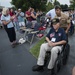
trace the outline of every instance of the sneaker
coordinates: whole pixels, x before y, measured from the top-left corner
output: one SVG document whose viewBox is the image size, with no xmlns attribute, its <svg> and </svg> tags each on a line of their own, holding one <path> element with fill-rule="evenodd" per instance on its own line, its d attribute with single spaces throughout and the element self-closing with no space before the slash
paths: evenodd
<svg viewBox="0 0 75 75">
<path fill-rule="evenodd" d="M 32 67 L 32 71 L 39 71 L 43 70 L 43 66 L 36 65 Z"/>
</svg>

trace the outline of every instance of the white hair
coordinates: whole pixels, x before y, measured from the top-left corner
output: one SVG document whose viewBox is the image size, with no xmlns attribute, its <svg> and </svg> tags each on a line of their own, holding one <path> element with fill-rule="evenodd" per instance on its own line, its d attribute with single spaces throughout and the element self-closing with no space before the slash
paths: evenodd
<svg viewBox="0 0 75 75">
<path fill-rule="evenodd" d="M 7 12 L 8 8 L 3 8 L 2 13 L 4 15 L 6 15 L 6 10 Z"/>
</svg>

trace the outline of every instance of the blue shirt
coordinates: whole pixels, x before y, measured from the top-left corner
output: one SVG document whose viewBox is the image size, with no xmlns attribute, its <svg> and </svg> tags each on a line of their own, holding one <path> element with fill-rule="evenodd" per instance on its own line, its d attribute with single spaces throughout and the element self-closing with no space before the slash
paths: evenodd
<svg viewBox="0 0 75 75">
<path fill-rule="evenodd" d="M 18 22 L 24 22 L 24 14 L 25 13 L 21 12 L 20 13 L 17 18 L 18 18 Z"/>
<path fill-rule="evenodd" d="M 67 39 L 66 34 L 63 28 L 59 28 L 57 32 L 53 29 L 55 28 L 52 28 L 49 32 L 46 37 L 47 37 L 51 40 L 50 41 L 54 42 L 58 42 L 64 40 L 66 41 Z"/>
<path fill-rule="evenodd" d="M 10 15 L 4 16 L 3 14 L 1 17 L 1 21 L 5 21 L 8 22 L 10 19 Z M 11 28 L 14 27 L 12 21 L 8 24 L 7 24 L 7 28 Z"/>
</svg>

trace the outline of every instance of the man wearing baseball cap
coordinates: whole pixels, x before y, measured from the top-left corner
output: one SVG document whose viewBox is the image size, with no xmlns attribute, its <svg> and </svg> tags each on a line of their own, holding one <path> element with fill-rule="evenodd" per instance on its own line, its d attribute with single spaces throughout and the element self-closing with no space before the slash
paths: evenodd
<svg viewBox="0 0 75 75">
<path fill-rule="evenodd" d="M 19 27 L 25 27 L 24 16 L 24 12 L 22 12 L 22 11 L 19 7 L 18 12 L 16 15 L 19 23 Z"/>
<path fill-rule="evenodd" d="M 35 71 L 39 71 L 43 69 L 45 56 L 46 52 L 46 51 L 50 51 L 51 52 L 51 56 L 47 69 L 48 67 L 48 74 L 50 75 L 51 74 L 52 75 L 53 74 L 53 70 L 55 62 L 57 58 L 59 50 L 61 53 L 62 49 L 62 44 L 63 46 L 66 42 L 66 34 L 63 28 L 60 28 L 60 24 L 59 19 L 56 18 L 52 20 L 52 23 L 53 27 L 49 32 L 46 37 L 46 39 L 47 43 L 43 43 L 40 48 L 40 51 L 37 63 L 37 65 L 33 66 L 32 70 Z"/>
</svg>

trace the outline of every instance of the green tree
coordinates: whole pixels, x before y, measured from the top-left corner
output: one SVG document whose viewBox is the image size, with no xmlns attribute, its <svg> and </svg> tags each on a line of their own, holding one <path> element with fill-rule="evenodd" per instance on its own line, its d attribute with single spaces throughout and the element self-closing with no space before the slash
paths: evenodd
<svg viewBox="0 0 75 75">
<path fill-rule="evenodd" d="M 54 3 L 54 7 L 56 5 L 60 5 L 59 1 L 55 0 Z"/>
<path fill-rule="evenodd" d="M 68 10 L 68 5 L 67 4 L 63 5 L 64 4 L 60 5 L 63 11 L 64 10 Z"/>
<path fill-rule="evenodd" d="M 54 8 L 54 6 L 50 1 L 46 7 L 46 11 L 48 11 Z"/>
<path fill-rule="evenodd" d="M 36 9 L 43 10 L 43 11 L 46 10 L 46 6 L 47 0 L 15 0 L 17 1 L 13 0 L 12 0 L 11 4 L 13 4 L 17 9 L 20 8 L 24 11 L 26 11 L 29 7 L 33 7 L 36 11 Z"/>
<path fill-rule="evenodd" d="M 75 9 L 75 0 L 70 0 L 70 7 L 71 9 Z"/>
</svg>

